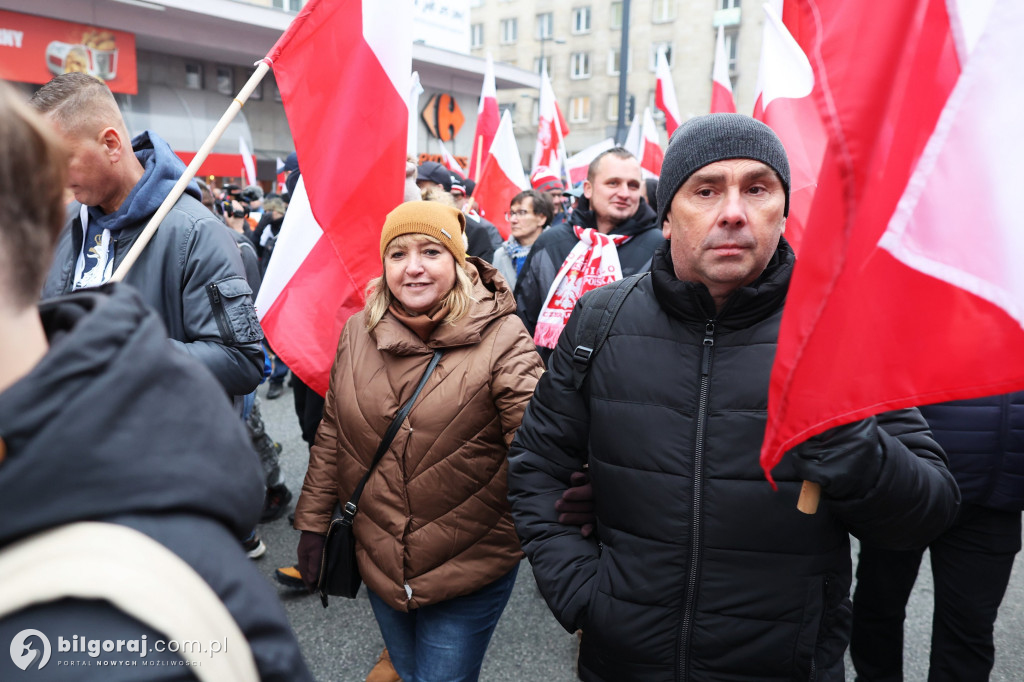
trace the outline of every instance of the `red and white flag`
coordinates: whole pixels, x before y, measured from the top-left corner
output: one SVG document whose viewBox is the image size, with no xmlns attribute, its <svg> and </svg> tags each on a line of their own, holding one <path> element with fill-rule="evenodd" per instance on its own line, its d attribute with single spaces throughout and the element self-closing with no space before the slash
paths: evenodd
<svg viewBox="0 0 1024 682">
<path fill-rule="evenodd" d="M 450 170 L 458 173 L 463 176 L 465 172 L 453 155 L 448 151 L 443 141 L 438 138 L 437 140 L 443 165 Z"/>
<path fill-rule="evenodd" d="M 786 149 L 791 171 L 790 208 L 785 237 L 799 254 L 828 138 L 818 107 L 812 95 L 815 83 L 815 75 L 802 47 L 793 37 L 774 7 L 765 3 L 764 8 L 766 16 L 763 33 L 761 58 L 757 81 L 753 116 L 767 124 L 777 133 Z"/>
<path fill-rule="evenodd" d="M 279 194 L 283 194 L 287 192 L 286 185 L 287 172 L 284 170 L 285 162 L 280 157 L 276 157 L 276 176 L 275 191 Z"/>
<path fill-rule="evenodd" d="M 485 71 L 478 110 L 470 162 L 469 177 L 475 181 L 479 181 L 498 127 L 500 118 L 497 100 L 493 61 L 489 51 L 486 60 Z"/>
<path fill-rule="evenodd" d="M 531 171 L 542 166 L 554 169 L 560 169 L 567 155 L 564 154 L 564 137 L 568 135 L 570 131 L 559 107 L 545 67 L 541 74 L 541 86 L 539 104 L 538 134 L 533 159 Z"/>
<path fill-rule="evenodd" d="M 718 26 L 715 55 L 713 69 L 712 95 L 710 113 L 735 113 L 736 109 L 729 72 L 729 59 L 726 53 L 725 47 L 723 26 Z"/>
<path fill-rule="evenodd" d="M 678 103 L 665 50 L 660 50 L 656 56 L 656 79 L 655 104 L 665 115 L 666 131 L 670 137 L 683 121 L 679 112 Z"/>
<path fill-rule="evenodd" d="M 379 252 L 380 229 L 387 213 L 403 200 L 408 117 L 406 100 L 411 69 L 412 7 L 396 12 L 392 4 L 355 0 L 310 0 L 267 56 L 280 89 L 302 172 L 257 300 L 263 328 L 273 347 L 302 381 L 324 395 L 340 332 L 347 319 L 363 307 L 366 284 L 382 270 Z M 356 95 L 361 106 L 351 106 Z"/>
<path fill-rule="evenodd" d="M 815 98 L 830 136 L 801 252 L 787 298 L 771 382 L 768 420 L 761 461 L 768 472 L 788 449 L 827 428 L 895 408 L 1024 389 L 1024 278 L 1019 267 L 1024 248 L 1018 204 L 1024 137 L 1015 133 L 1024 104 L 1024 90 L 1007 84 L 1007 65 L 1014 63 L 1024 31 L 1024 2 L 999 0 L 989 3 L 948 3 L 943 0 L 909 0 L 897 3 L 852 3 L 841 0 L 787 0 L 785 17 L 795 36 L 814 60 Z"/>
<path fill-rule="evenodd" d="M 247 145 L 243 137 L 239 135 L 239 147 L 242 164 L 242 175 L 244 180 L 247 185 L 255 185 L 257 181 L 254 158 Z"/>
<path fill-rule="evenodd" d="M 641 129 L 641 154 L 639 158 L 642 170 L 651 177 L 656 177 L 660 176 L 663 158 L 664 154 L 660 144 L 658 131 L 649 107 L 645 107 Z"/>
<path fill-rule="evenodd" d="M 589 146 L 570 157 L 566 161 L 566 167 L 572 184 L 576 185 L 586 179 L 590 163 L 602 152 L 615 146 L 613 138 L 607 138 L 599 142 Z"/>
<path fill-rule="evenodd" d="M 479 213 L 496 226 L 504 239 L 510 236 L 510 227 L 506 215 L 510 207 L 511 199 L 522 190 L 529 189 L 530 185 L 523 168 L 514 133 L 510 114 L 506 111 L 502 117 L 493 141 L 487 161 L 473 195 L 479 206 Z"/>
</svg>

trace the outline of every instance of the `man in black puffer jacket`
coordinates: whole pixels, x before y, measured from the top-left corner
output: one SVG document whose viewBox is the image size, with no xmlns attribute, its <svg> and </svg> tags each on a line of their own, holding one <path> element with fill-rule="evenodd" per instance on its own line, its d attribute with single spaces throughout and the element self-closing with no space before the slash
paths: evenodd
<svg viewBox="0 0 1024 682">
<path fill-rule="evenodd" d="M 579 241 L 574 228 L 591 228 L 613 237 L 629 237 L 616 247 L 622 277 L 649 269 L 653 252 L 662 241 L 655 222 L 656 215 L 641 197 L 643 184 L 640 164 L 631 153 L 620 147 L 607 150 L 595 158 L 589 167 L 584 187 L 585 202 L 571 213 L 570 221 L 545 230 L 534 244 L 516 283 L 517 312 L 531 335 L 535 334 L 537 324 L 548 293 L 567 257 Z M 538 351 L 547 363 L 553 349 L 538 344 Z"/>
<path fill-rule="evenodd" d="M 579 391 L 573 384 L 573 353 L 579 343 L 580 317 L 595 295 L 584 296 L 567 324 L 511 447 L 509 483 L 513 515 L 540 589 L 557 619 L 567 630 L 583 629 L 578 673 L 586 681 L 751 680 L 843 680 L 843 653 L 849 641 L 851 564 L 849 532 L 887 547 L 920 547 L 947 527 L 956 513 L 959 492 L 918 410 L 902 410 L 831 429 L 793 450 L 773 472 L 779 491 L 766 482 L 758 460 L 766 419 L 768 386 L 783 306 L 795 258 L 782 234 L 788 209 L 789 165 L 778 137 L 759 121 L 730 113 L 693 118 L 676 132 L 666 154 L 658 193 L 659 221 L 669 242 L 654 255 L 652 269 L 627 296 Z M 592 483 L 597 538 L 560 523 L 555 506 L 575 473 L 588 464 Z M 794 508 L 802 479 L 822 484 L 823 504 L 816 515 L 803 515 Z"/>
</svg>

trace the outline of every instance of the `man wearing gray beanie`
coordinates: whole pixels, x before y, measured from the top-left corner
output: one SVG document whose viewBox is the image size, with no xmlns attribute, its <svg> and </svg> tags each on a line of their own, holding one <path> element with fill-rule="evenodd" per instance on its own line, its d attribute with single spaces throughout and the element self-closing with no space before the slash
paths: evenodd
<svg viewBox="0 0 1024 682">
<path fill-rule="evenodd" d="M 761 122 L 731 113 L 692 118 L 674 133 L 665 156 L 658 190 L 659 224 L 668 242 L 655 253 L 650 270 L 583 295 L 567 323 L 510 449 L 509 485 L 514 521 L 542 593 L 556 618 L 568 631 L 583 630 L 578 669 L 581 680 L 841 680 L 844 676 L 843 654 L 849 640 L 851 567 L 849 533 L 883 547 L 920 547 L 945 529 L 957 513 L 958 493 L 941 451 L 916 408 L 891 412 L 828 431 L 796 447 L 773 471 L 777 492 L 766 482 L 758 460 L 766 422 L 769 380 L 783 307 L 796 256 L 783 237 L 791 178 L 786 153 L 777 136 Z M 804 479 L 822 485 L 822 505 L 814 516 L 798 512 L 795 504 Z M 590 484 L 572 488 L 586 467 Z M 620 292 L 625 296 L 616 312 L 609 303 Z"/>
</svg>

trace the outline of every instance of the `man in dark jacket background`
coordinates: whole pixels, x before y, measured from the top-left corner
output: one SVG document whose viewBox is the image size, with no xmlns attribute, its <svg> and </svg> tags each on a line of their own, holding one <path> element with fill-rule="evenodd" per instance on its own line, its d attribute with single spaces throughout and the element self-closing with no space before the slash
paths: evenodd
<svg viewBox="0 0 1024 682">
<path fill-rule="evenodd" d="M 567 257 L 578 242 L 574 227 L 595 229 L 603 234 L 630 237 L 616 248 L 623 277 L 649 269 L 653 252 L 663 241 L 656 227 L 655 214 L 642 198 L 643 181 L 641 168 L 635 157 L 623 148 L 613 148 L 597 156 L 590 165 L 583 188 L 586 204 L 573 210 L 568 223 L 552 226 L 537 239 L 519 276 L 516 287 L 517 312 L 531 335 L 535 333 L 537 322 L 549 291 Z M 538 345 L 538 350 L 546 363 L 553 349 Z"/>
<path fill-rule="evenodd" d="M 185 169 L 182 162 L 164 141 L 148 130 L 130 141 L 125 124 L 109 87 L 85 73 L 68 73 L 56 77 L 35 93 L 30 103 L 54 125 L 69 147 L 69 186 L 75 197 L 67 224 L 58 242 L 54 261 L 42 292 L 45 298 L 101 284 L 109 279 Z M 193 183 L 176 203 L 125 279 L 161 317 L 173 345 L 204 364 L 238 403 L 260 383 L 263 371 L 262 335 L 239 253 L 227 230 L 200 202 L 199 188 Z"/>
<path fill-rule="evenodd" d="M 958 490 L 918 410 L 902 410 L 831 429 L 793 450 L 772 473 L 780 489 L 774 492 L 759 467 L 770 374 L 784 302 L 795 258 L 782 235 L 788 210 L 790 167 L 779 138 L 764 124 L 734 113 L 695 117 L 676 131 L 666 153 L 658 191 L 659 223 L 668 242 L 654 256 L 650 274 L 641 276 L 621 307 L 603 346 L 592 357 L 580 390 L 574 380 L 574 351 L 594 339 L 580 339 L 580 321 L 597 293 L 586 294 L 573 311 L 511 447 L 509 483 L 513 515 L 540 589 L 557 619 L 568 631 L 583 630 L 578 673 L 586 681 L 751 680 L 843 680 L 843 653 L 849 640 L 851 565 L 849 532 L 882 546 L 905 548 L 925 544 L 948 526 L 957 511 Z M 559 522 L 555 504 L 586 465 L 592 481 L 596 531 L 589 537 Z M 823 504 L 815 516 L 797 512 L 796 502 L 803 479 L 822 484 Z M 633 282 L 615 282 L 607 291 Z"/>
<path fill-rule="evenodd" d="M 254 527 L 264 496 L 259 464 L 241 424 L 211 373 L 188 357 L 172 351 L 161 321 L 128 284 L 110 284 L 35 304 L 64 220 L 65 154 L 56 135 L 0 83 L 0 198 L 6 215 L 0 223 L 0 518 L 0 561 L 16 557 L 55 529 L 81 532 L 85 526 L 158 543 L 207 587 L 180 590 L 164 582 L 151 589 L 154 575 L 166 575 L 167 562 L 124 561 L 125 546 L 91 545 L 83 561 L 81 547 L 64 545 L 44 559 L 37 555 L 27 570 L 6 572 L 0 591 L 0 640 L 20 643 L 19 657 L 0 656 L 0 679 L 67 680 L 196 680 L 177 653 L 160 652 L 157 642 L 177 627 L 226 611 L 247 641 L 229 640 L 215 653 L 207 640 L 200 665 L 227 651 L 254 660 L 260 680 L 312 680 L 276 594 L 245 557 L 236 539 Z M 117 651 L 62 648 L 77 636 L 96 642 L 120 642 Z M 141 616 L 156 597 L 174 598 L 177 609 L 162 609 L 156 623 Z M 119 646 L 146 637 L 149 653 Z M 108 666 L 131 665 L 130 673 Z M 212 609 L 198 615 L 196 605 Z M 68 555 L 80 559 L 69 566 Z"/>
</svg>

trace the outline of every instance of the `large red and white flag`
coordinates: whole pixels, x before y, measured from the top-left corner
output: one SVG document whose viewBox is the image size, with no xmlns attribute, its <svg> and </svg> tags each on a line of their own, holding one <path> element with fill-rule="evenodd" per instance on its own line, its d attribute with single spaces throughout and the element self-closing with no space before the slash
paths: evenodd
<svg viewBox="0 0 1024 682">
<path fill-rule="evenodd" d="M 683 121 L 679 112 L 678 103 L 665 50 L 660 50 L 656 56 L 656 79 L 655 104 L 665 115 L 666 131 L 670 137 Z"/>
<path fill-rule="evenodd" d="M 616 146 L 613 138 L 607 138 L 599 142 L 589 146 L 569 157 L 566 161 L 566 167 L 572 184 L 575 185 L 586 179 L 590 163 L 601 153 Z"/>
<path fill-rule="evenodd" d="M 645 107 L 641 128 L 640 141 L 641 154 L 639 158 L 642 170 L 650 177 L 658 177 L 660 174 L 664 155 L 660 143 L 658 131 L 649 107 Z"/>
<path fill-rule="evenodd" d="M 243 179 L 247 185 L 255 185 L 257 181 L 254 158 L 243 137 L 239 135 L 239 148 L 242 164 L 242 174 Z"/>
<path fill-rule="evenodd" d="M 480 208 L 480 214 L 495 225 L 505 240 L 510 236 L 510 226 L 506 215 L 513 197 L 530 186 L 524 170 L 515 138 L 510 114 L 506 111 L 503 115 L 490 150 L 489 156 L 473 195 Z"/>
<path fill-rule="evenodd" d="M 310 0 L 267 56 L 280 89 L 302 173 L 256 302 L 264 330 L 273 347 L 302 381 L 324 395 L 341 328 L 350 316 L 363 307 L 366 284 L 382 270 L 379 254 L 380 229 L 387 213 L 403 200 L 408 117 L 406 100 L 411 69 L 412 3 L 403 11 L 395 11 L 393 4 L 359 0 Z M 359 98 L 360 106 L 352 106 L 353 98 Z"/>
<path fill-rule="evenodd" d="M 486 60 L 485 72 L 478 109 L 476 125 L 473 142 L 469 172 L 469 177 L 475 181 L 479 181 L 498 127 L 500 118 L 497 100 L 493 61 L 489 51 Z"/>
<path fill-rule="evenodd" d="M 1024 154 L 1024 137 L 1015 133 L 1024 104 L 1024 91 L 1006 82 L 1007 65 L 1015 62 L 1024 33 L 1024 3 L 1014 0 L 977 3 L 913 0 L 896 3 L 852 3 L 841 0 L 786 0 L 785 19 L 807 54 L 814 55 L 814 98 L 830 135 L 800 257 L 789 289 L 771 382 L 768 423 L 761 458 L 766 472 L 793 446 L 824 429 L 894 408 L 1024 389 L 1024 277 L 1020 265 L 1024 249 L 1017 197 L 1023 176 L 1018 159 Z"/>
<path fill-rule="evenodd" d="M 449 170 L 454 171 L 460 174 L 464 174 L 465 172 L 453 155 L 448 150 L 443 141 L 438 138 L 437 141 L 439 147 L 443 165 Z"/>
<path fill-rule="evenodd" d="M 276 157 L 276 173 L 275 192 L 279 194 L 283 194 L 287 192 L 286 183 L 287 173 L 284 169 L 286 163 L 280 157 Z"/>
<path fill-rule="evenodd" d="M 531 172 L 539 167 L 560 168 L 567 156 L 564 152 L 564 137 L 568 135 L 570 131 L 559 107 L 545 67 L 541 74 L 541 86 L 539 104 L 538 134 L 533 159 Z"/>
<path fill-rule="evenodd" d="M 719 25 L 717 34 L 715 56 L 713 68 L 712 91 L 710 113 L 735 113 L 736 109 L 729 72 L 729 59 L 725 49 L 724 32 L 724 27 Z"/>
</svg>

